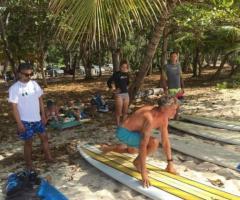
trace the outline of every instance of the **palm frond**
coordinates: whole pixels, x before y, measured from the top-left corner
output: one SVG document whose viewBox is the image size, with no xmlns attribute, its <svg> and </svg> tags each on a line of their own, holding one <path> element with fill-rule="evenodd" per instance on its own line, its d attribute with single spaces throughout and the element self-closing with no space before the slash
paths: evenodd
<svg viewBox="0 0 240 200">
<path fill-rule="evenodd" d="M 50 9 L 56 17 L 62 15 L 62 19 L 57 32 L 57 36 L 61 39 L 69 41 L 69 46 L 74 44 L 77 41 L 85 42 L 91 45 L 96 45 L 102 43 L 110 44 L 111 40 L 116 40 L 120 35 L 125 35 L 132 30 L 135 25 L 142 27 L 146 24 L 153 23 L 158 20 L 163 10 L 167 10 L 166 0 L 92 0 L 50 0 Z"/>
</svg>

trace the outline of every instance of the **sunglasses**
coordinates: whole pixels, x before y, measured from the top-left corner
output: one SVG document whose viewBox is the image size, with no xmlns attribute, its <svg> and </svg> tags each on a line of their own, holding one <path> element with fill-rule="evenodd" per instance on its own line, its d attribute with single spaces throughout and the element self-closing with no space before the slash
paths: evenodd
<svg viewBox="0 0 240 200">
<path fill-rule="evenodd" d="M 22 74 L 26 77 L 32 77 L 33 75 L 33 73 L 25 73 L 21 72 L 21 74 Z"/>
</svg>

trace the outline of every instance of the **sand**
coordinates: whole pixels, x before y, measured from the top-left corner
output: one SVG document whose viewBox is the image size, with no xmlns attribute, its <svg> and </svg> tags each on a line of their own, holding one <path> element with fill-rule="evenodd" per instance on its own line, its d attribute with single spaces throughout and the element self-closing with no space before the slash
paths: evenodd
<svg viewBox="0 0 240 200">
<path fill-rule="evenodd" d="M 62 131 L 63 132 L 48 130 L 50 141 L 51 150 L 57 163 L 51 165 L 47 165 L 44 160 L 40 150 L 39 141 L 37 137 L 34 142 L 34 150 L 33 155 L 34 165 L 42 177 L 48 178 L 51 182 L 71 200 L 96 200 L 105 199 L 112 200 L 127 199 L 142 200 L 147 198 L 127 187 L 110 178 L 89 164 L 81 157 L 76 148 L 78 144 L 91 143 L 97 144 L 105 142 L 115 143 L 117 141 L 114 135 L 115 127 L 112 113 L 101 113 L 96 115 L 95 119 L 76 128 Z M 240 114 L 240 89 L 236 90 L 216 90 L 212 88 L 197 88 L 193 90 L 186 89 L 186 103 L 181 107 L 181 112 L 188 114 L 197 114 L 202 116 L 215 117 L 234 120 L 239 120 Z M 218 166 L 214 164 L 195 159 L 189 156 L 173 152 L 176 168 L 181 175 L 209 185 L 213 185 L 228 192 L 240 195 L 240 173 L 230 169 Z M 22 142 L 15 138 L 0 143 L 0 187 L 2 188 L 6 180 L 8 174 L 17 170 L 24 169 L 24 162 L 22 158 Z M 164 168 L 166 165 L 165 158 L 160 148 L 157 153 L 148 159 L 150 162 L 157 163 Z M 223 145 L 223 148 L 228 148 L 232 149 L 233 145 Z M 0 199 L 4 199 L 4 194 L 0 193 Z"/>
</svg>

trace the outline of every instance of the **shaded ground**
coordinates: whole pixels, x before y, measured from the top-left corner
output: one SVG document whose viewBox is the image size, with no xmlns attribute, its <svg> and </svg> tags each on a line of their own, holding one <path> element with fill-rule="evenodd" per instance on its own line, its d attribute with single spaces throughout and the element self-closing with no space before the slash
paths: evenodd
<svg viewBox="0 0 240 200">
<path fill-rule="evenodd" d="M 34 144 L 33 158 L 35 166 L 42 176 L 47 177 L 71 199 L 91 199 L 148 199 L 120 184 L 101 173 L 83 160 L 79 155 L 76 148 L 77 144 L 88 142 L 92 143 L 113 142 L 117 142 L 114 135 L 114 131 L 115 127 L 112 113 L 95 113 L 93 120 L 79 127 L 61 132 L 48 129 L 51 149 L 53 155 L 57 162 L 56 164 L 49 166 L 46 164 L 41 153 L 39 141 L 36 137 Z M 186 102 L 182 108 L 182 112 L 187 113 L 195 113 L 200 115 L 211 116 L 235 120 L 239 120 L 240 114 L 240 89 L 217 90 L 215 86 L 216 82 L 209 82 L 209 76 L 205 76 L 200 79 L 191 78 L 189 74 L 185 75 L 186 83 Z M 8 173 L 22 169 L 24 166 L 22 155 L 22 143 L 16 138 L 16 126 L 11 114 L 7 101 L 7 87 L 2 83 L 0 87 L 0 186 L 2 186 L 6 179 Z M 197 160 L 179 153 L 175 153 L 174 155 L 178 169 L 181 174 L 191 178 L 200 179 L 204 182 L 224 188 L 229 191 L 240 194 L 240 175 L 233 171 L 228 169 L 219 167 L 215 165 Z M 49 84 L 49 87 L 44 90 L 45 94 L 45 100 L 50 98 L 56 100 L 59 105 L 63 105 L 70 100 L 79 100 L 87 105 L 90 101 L 92 95 L 96 92 L 100 92 L 110 99 L 111 95 L 107 91 L 106 83 L 107 77 L 102 77 L 91 81 L 79 80 L 72 84 L 67 77 L 59 82 Z M 159 73 L 146 78 L 144 88 L 159 87 Z M 160 151 L 158 155 L 161 159 L 165 160 Z M 165 166 L 165 162 L 161 162 L 161 166 Z M 0 199 L 4 197 L 0 194 Z M 151 99 L 147 102 L 153 102 Z"/>
</svg>

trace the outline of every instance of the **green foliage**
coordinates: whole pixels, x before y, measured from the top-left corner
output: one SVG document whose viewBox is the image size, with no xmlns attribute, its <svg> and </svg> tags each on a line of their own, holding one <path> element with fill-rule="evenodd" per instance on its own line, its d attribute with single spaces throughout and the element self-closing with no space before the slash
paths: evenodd
<svg viewBox="0 0 240 200">
<path fill-rule="evenodd" d="M 141 27 L 145 24 L 154 24 L 162 10 L 166 9 L 166 1 L 164 0 L 149 1 L 143 0 L 132 1 L 126 0 L 106 0 L 102 1 L 88 0 L 50 0 L 50 7 L 56 16 L 63 14 L 64 16 L 59 27 L 58 34 L 59 38 L 69 41 L 68 46 L 80 41 L 81 42 L 92 47 L 96 47 L 103 44 L 110 45 L 108 41 L 116 40 L 120 37 L 126 36 L 135 26 Z"/>
<path fill-rule="evenodd" d="M 217 83 L 216 88 L 219 89 L 225 89 L 229 88 L 229 84 L 225 81 L 221 83 Z"/>
<path fill-rule="evenodd" d="M 35 0 L 19 0 L 17 1 L 11 0 L 6 2 L 6 8 L 2 14 L 2 16 L 6 21 L 6 29 L 7 39 L 9 43 L 10 49 L 13 55 L 16 60 L 28 60 L 34 62 L 39 55 L 39 51 L 43 48 L 47 48 L 48 45 L 53 37 L 53 22 L 50 14 L 48 11 L 48 0 L 43 0 L 39 1 Z"/>
<path fill-rule="evenodd" d="M 63 55 L 63 54 L 60 48 L 56 48 L 58 47 L 54 44 L 54 45 L 49 46 L 48 51 L 48 55 L 46 61 L 49 63 L 53 63 L 58 65 L 62 65 L 64 64 Z"/>
<path fill-rule="evenodd" d="M 240 86 L 240 73 L 237 73 L 236 75 L 232 77 L 232 87 L 237 88 L 239 88 Z"/>
</svg>

